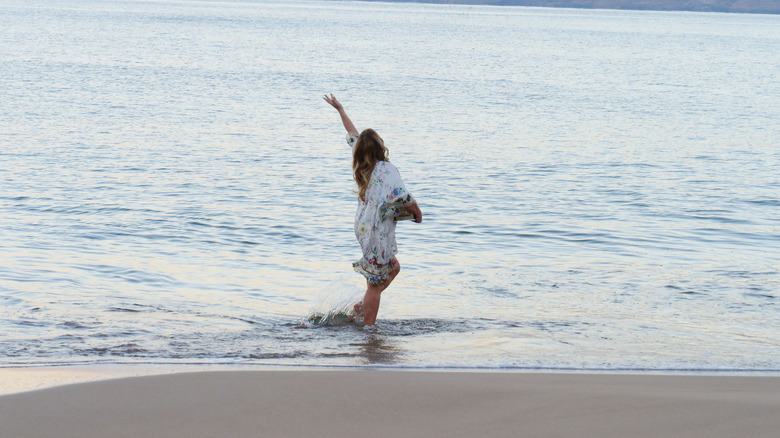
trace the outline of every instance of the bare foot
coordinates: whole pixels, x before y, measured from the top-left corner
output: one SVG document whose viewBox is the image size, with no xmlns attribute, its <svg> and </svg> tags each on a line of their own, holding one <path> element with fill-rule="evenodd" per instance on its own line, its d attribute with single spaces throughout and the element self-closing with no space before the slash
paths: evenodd
<svg viewBox="0 0 780 438">
<path fill-rule="evenodd" d="M 362 306 L 363 302 L 361 301 L 353 305 L 353 311 L 349 316 L 349 322 L 354 322 L 356 318 L 361 317 L 363 314 L 363 308 Z"/>
</svg>

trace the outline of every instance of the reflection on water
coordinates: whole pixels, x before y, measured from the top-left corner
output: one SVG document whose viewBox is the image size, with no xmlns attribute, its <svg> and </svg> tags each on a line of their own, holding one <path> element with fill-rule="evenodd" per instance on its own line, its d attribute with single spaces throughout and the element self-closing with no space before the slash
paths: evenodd
<svg viewBox="0 0 780 438">
<path fill-rule="evenodd" d="M 368 333 L 364 342 L 360 343 L 360 347 L 358 357 L 362 359 L 364 364 L 376 364 L 383 365 L 400 363 L 402 358 L 403 351 L 396 342 L 391 342 L 383 335 L 375 333 Z"/>
</svg>

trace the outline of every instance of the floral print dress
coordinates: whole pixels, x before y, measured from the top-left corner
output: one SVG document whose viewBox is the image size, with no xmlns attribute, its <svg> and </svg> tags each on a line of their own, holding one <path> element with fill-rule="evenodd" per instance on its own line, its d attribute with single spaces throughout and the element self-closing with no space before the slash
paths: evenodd
<svg viewBox="0 0 780 438">
<path fill-rule="evenodd" d="M 395 219 L 404 208 L 414 203 L 414 198 L 407 190 L 396 167 L 388 161 L 378 161 L 372 172 L 364 201 L 359 201 L 354 224 L 356 237 L 362 247 L 363 257 L 353 264 L 355 271 L 363 275 L 373 285 L 382 285 L 388 280 L 388 276 L 393 266 L 397 252 L 395 233 L 396 223 Z M 358 136 L 347 134 L 347 142 L 354 149 Z"/>
</svg>

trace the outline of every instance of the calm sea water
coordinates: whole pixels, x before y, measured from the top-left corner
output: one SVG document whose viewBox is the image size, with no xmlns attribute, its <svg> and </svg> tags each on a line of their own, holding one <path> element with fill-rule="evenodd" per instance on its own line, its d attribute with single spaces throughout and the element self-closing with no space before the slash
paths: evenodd
<svg viewBox="0 0 780 438">
<path fill-rule="evenodd" d="M 439 366 L 592 369 L 780 370 L 780 16 L 608 11 L 315 1 L 172 1 L 4 0 L 0 12 L 0 366 L 99 362 Z M 425 215 L 423 224 L 398 224 L 401 275 L 384 295 L 376 331 L 352 325 L 316 326 L 302 322 L 315 305 L 360 293 L 361 276 L 350 271 L 360 252 L 352 227 L 355 203 L 348 150 L 337 113 L 320 98 L 326 91 L 338 95 L 359 128 L 377 128 Z"/>
</svg>

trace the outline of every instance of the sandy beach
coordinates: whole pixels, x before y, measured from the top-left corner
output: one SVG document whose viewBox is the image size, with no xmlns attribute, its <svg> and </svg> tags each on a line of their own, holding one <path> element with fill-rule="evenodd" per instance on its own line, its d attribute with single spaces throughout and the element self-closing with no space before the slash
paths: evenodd
<svg viewBox="0 0 780 438">
<path fill-rule="evenodd" d="M 309 436 L 442 437 L 509 436 L 584 437 L 732 437 L 736 436 L 775 437 L 780 429 L 780 378 L 767 376 L 650 375 L 489 372 L 325 370 L 193 372 L 113 379 L 59 386 L 0 397 L 0 437 L 294 437 Z"/>
</svg>

